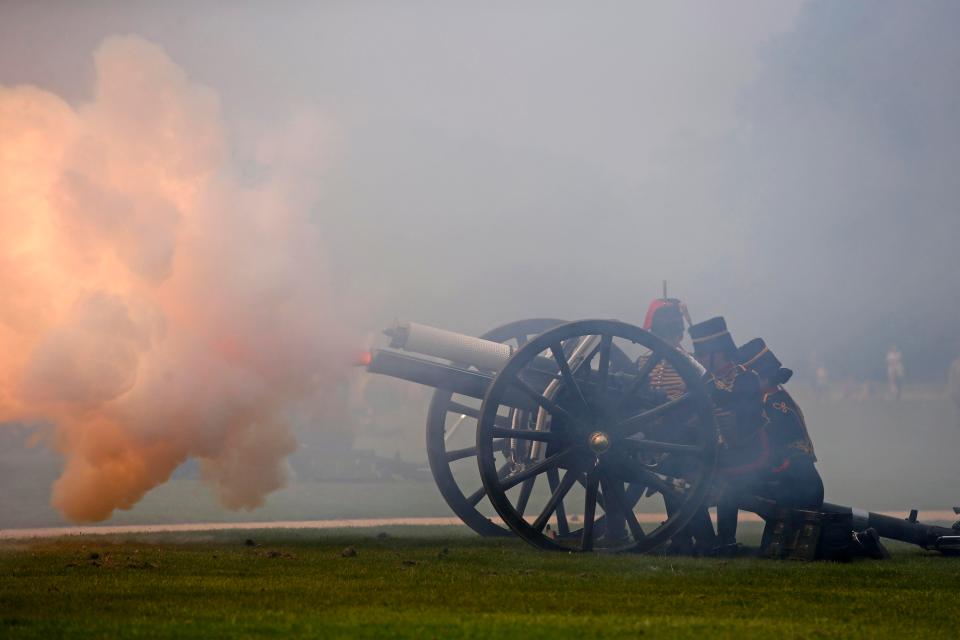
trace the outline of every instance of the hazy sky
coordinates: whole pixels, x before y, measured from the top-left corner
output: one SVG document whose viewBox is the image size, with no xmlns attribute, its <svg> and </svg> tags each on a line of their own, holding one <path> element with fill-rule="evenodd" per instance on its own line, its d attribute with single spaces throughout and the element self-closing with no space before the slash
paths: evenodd
<svg viewBox="0 0 960 640">
<path fill-rule="evenodd" d="M 523 316 L 614 317 L 638 322 L 665 278 L 698 319 L 724 313 L 738 342 L 762 334 L 786 362 L 800 369 L 814 350 L 841 374 L 876 375 L 891 340 L 904 350 L 908 373 L 938 378 L 959 349 L 960 285 L 957 275 L 960 114 L 960 4 L 953 2 L 545 2 L 539 3 L 357 2 L 4 2 L 0 7 L 0 84 L 37 83 L 75 103 L 89 98 L 93 51 L 105 35 L 138 34 L 162 46 L 193 80 L 218 91 L 238 158 L 248 159 L 259 130 L 284 128 L 306 114 L 325 123 L 321 195 L 315 206 L 326 254 L 342 288 L 363 300 L 369 312 L 359 323 L 372 330 L 396 315 L 474 333 Z M 240 168 L 256 182 L 256 162 Z"/>
</svg>

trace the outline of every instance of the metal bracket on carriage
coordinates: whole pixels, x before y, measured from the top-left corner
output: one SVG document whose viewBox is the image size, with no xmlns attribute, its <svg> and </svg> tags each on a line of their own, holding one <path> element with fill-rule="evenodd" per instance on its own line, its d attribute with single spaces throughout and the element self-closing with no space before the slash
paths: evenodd
<svg viewBox="0 0 960 640">
<path fill-rule="evenodd" d="M 951 530 L 958 533 L 955 535 L 942 535 L 936 538 L 932 548 L 946 555 L 960 555 L 960 518 L 951 525 Z M 955 515 L 960 515 L 960 506 L 954 506 L 952 509 Z"/>
<path fill-rule="evenodd" d="M 666 475 L 658 472 L 650 471 L 646 477 L 648 484 L 644 492 L 644 497 L 650 497 L 659 491 L 670 491 L 677 494 L 684 494 L 691 489 L 692 485 L 681 478 Z"/>
<path fill-rule="evenodd" d="M 960 554 L 960 535 L 953 536 L 942 536 L 938 537 L 934 544 L 933 548 L 937 551 L 946 555 L 956 555 Z"/>
</svg>

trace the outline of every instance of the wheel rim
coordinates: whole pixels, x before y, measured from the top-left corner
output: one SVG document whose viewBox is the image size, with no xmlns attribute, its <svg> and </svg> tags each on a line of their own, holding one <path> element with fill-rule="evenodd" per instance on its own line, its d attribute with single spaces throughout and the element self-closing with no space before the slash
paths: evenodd
<svg viewBox="0 0 960 640">
<path fill-rule="evenodd" d="M 639 327 L 616 321 L 584 320 L 558 326 L 535 337 L 515 353 L 490 385 L 480 411 L 477 434 L 478 467 L 487 496 L 502 519 L 515 533 L 540 548 L 555 550 L 651 551 L 665 542 L 690 520 L 706 499 L 716 463 L 717 435 L 712 409 L 697 369 L 684 354 Z M 645 381 L 661 360 L 672 366 L 684 381 L 687 390 L 675 399 L 651 395 Z M 517 447 L 537 450 L 525 467 L 505 475 L 496 465 L 495 452 Z M 502 416 L 510 407 L 528 405 L 541 409 L 549 417 L 546 428 L 530 421 L 504 426 Z M 646 357 L 644 366 L 624 366 L 623 361 L 610 355 L 619 351 Z M 589 340 L 591 348 L 581 364 L 571 364 L 575 346 Z M 550 358 L 555 366 L 547 370 L 544 358 Z M 574 519 L 580 509 L 582 526 Z M 551 380 L 556 392 L 547 393 Z M 657 516 L 656 501 L 663 503 Z"/>
<path fill-rule="evenodd" d="M 446 390 L 439 389 L 434 392 L 427 415 L 426 438 L 428 462 L 437 487 L 446 503 L 463 522 L 477 533 L 486 536 L 510 536 L 510 530 L 493 522 L 480 510 L 487 501 L 481 480 L 476 471 L 476 422 L 480 409 L 475 399 L 458 396 Z M 484 339 L 522 347 L 531 338 L 550 328 L 563 324 L 563 320 L 547 318 L 535 318 L 510 322 L 479 336 Z M 448 434 L 460 416 L 464 416 L 454 437 L 448 439 Z M 460 485 L 468 486 L 466 491 Z"/>
</svg>

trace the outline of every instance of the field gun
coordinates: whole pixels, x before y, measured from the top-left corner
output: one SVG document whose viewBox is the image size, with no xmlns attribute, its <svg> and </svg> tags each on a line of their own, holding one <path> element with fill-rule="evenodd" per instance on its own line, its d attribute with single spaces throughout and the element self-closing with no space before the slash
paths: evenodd
<svg viewBox="0 0 960 640">
<path fill-rule="evenodd" d="M 390 339 L 389 348 L 371 351 L 366 370 L 435 388 L 427 418 L 427 452 L 432 474 L 446 502 L 466 524 L 482 535 L 515 534 L 543 550 L 598 550 L 646 552 L 660 547 L 690 522 L 694 514 L 716 498 L 718 454 L 721 446 L 711 401 L 702 380 L 703 369 L 690 355 L 636 326 L 613 320 L 582 320 L 530 319 L 507 324 L 477 338 L 413 323 L 399 323 L 384 332 Z M 855 508 L 826 504 L 820 516 L 874 526 L 882 536 L 951 554 L 960 548 L 959 531 L 863 512 Z M 660 367 L 669 366 L 682 378 L 686 389 L 674 398 L 651 391 L 648 380 Z M 742 506 L 773 522 L 782 517 L 763 499 L 749 499 Z M 505 527 L 489 518 L 488 500 Z"/>
</svg>

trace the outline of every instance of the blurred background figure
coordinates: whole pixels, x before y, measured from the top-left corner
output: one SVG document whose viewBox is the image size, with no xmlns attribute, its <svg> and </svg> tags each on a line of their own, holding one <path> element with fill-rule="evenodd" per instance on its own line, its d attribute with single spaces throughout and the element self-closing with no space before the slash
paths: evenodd
<svg viewBox="0 0 960 640">
<path fill-rule="evenodd" d="M 901 390 L 904 377 L 904 369 L 902 359 L 902 354 L 896 345 L 892 345 L 889 349 L 886 355 L 888 389 L 891 396 L 897 399 L 900 399 Z"/>
<path fill-rule="evenodd" d="M 829 390 L 829 375 L 825 366 L 821 363 L 816 366 L 814 383 L 815 389 L 818 399 L 825 399 Z"/>
<path fill-rule="evenodd" d="M 956 411 L 958 426 L 960 426 L 960 357 L 954 359 L 949 369 L 947 389 L 948 395 L 956 407 Z"/>
</svg>

